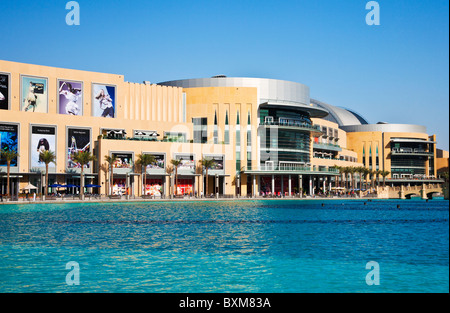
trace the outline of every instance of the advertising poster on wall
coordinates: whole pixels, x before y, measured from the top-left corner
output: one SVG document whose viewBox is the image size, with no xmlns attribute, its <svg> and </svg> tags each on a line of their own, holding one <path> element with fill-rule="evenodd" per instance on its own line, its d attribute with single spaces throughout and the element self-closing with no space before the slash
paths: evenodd
<svg viewBox="0 0 450 313">
<path fill-rule="evenodd" d="M 117 159 L 113 166 L 114 168 L 123 169 L 131 169 L 133 166 L 133 155 L 130 153 L 113 153 L 111 154 L 117 158 Z"/>
<path fill-rule="evenodd" d="M 164 170 L 165 168 L 165 155 L 163 154 L 155 154 L 147 153 L 154 156 L 153 157 L 155 158 L 155 162 L 147 166 L 147 171 L 158 170 Z"/>
<path fill-rule="evenodd" d="M 162 194 L 162 187 L 163 189 L 162 179 L 147 179 L 146 181 L 145 190 L 145 194 L 157 197 L 160 197 Z"/>
<path fill-rule="evenodd" d="M 83 84 L 80 82 L 58 80 L 58 95 L 59 93 L 58 101 L 58 110 L 59 114 L 63 114 L 79 116 L 83 115 Z"/>
<path fill-rule="evenodd" d="M 72 128 L 68 128 L 67 133 L 67 167 L 70 169 L 77 168 L 81 168 L 80 164 L 73 161 L 73 157 L 75 153 L 80 152 L 90 151 L 91 142 L 91 138 L 90 129 Z M 84 168 L 90 168 L 90 164 L 86 164 Z"/>
<path fill-rule="evenodd" d="M 25 76 L 21 76 L 21 110 L 30 112 L 47 113 L 48 111 L 48 87 L 46 78 L 33 77 Z"/>
<path fill-rule="evenodd" d="M 8 124 L 0 124 L 0 152 L 13 151 L 18 152 L 18 125 Z M 0 159 L 0 167 L 6 167 L 7 163 L 5 159 Z M 11 167 L 16 167 L 18 162 L 17 158 L 11 161 Z"/>
<path fill-rule="evenodd" d="M 115 195 L 125 195 L 127 194 L 126 181 L 125 179 L 116 178 L 113 180 L 113 184 L 112 193 Z"/>
<path fill-rule="evenodd" d="M 177 169 L 180 171 L 195 171 L 195 164 L 194 155 L 190 154 L 191 155 L 177 155 L 174 157 L 178 160 L 181 160 L 181 162 Z"/>
<path fill-rule="evenodd" d="M 224 168 L 224 156 L 222 155 L 218 156 L 205 156 L 206 159 L 211 159 L 215 162 L 209 168 L 209 170 L 218 171 L 222 171 Z"/>
<path fill-rule="evenodd" d="M 107 85 L 97 84 L 92 84 L 92 94 L 93 98 L 92 103 L 92 111 L 93 116 L 98 117 L 102 117 L 115 118 L 116 106 L 116 87 Z"/>
<path fill-rule="evenodd" d="M 193 184 L 192 179 L 179 179 L 178 181 L 177 190 L 177 194 L 180 195 L 192 195 L 193 193 Z"/>
<path fill-rule="evenodd" d="M 0 73 L 0 110 L 8 110 L 9 108 L 9 75 L 7 74 Z"/>
<path fill-rule="evenodd" d="M 56 128 L 52 126 L 32 126 L 31 132 L 31 136 L 30 161 L 30 168 L 45 168 L 45 163 L 42 162 L 40 158 L 40 153 L 44 151 L 53 151 L 56 155 Z M 55 163 L 49 163 L 49 168 L 56 168 Z"/>
</svg>

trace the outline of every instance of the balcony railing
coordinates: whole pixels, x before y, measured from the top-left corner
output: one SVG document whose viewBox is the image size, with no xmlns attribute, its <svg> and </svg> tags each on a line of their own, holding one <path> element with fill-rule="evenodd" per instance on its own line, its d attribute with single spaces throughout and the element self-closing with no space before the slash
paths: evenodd
<svg viewBox="0 0 450 313">
<path fill-rule="evenodd" d="M 313 143 L 313 148 L 318 149 L 326 150 L 337 151 L 342 151 L 342 149 L 339 145 L 328 143 Z"/>
<path fill-rule="evenodd" d="M 408 149 L 398 150 L 394 149 L 392 150 L 391 151 L 392 155 L 432 155 L 435 153 L 420 149 Z"/>
<path fill-rule="evenodd" d="M 273 126 L 290 127 L 308 130 L 322 133 L 321 127 L 320 126 L 312 125 L 310 124 L 297 121 L 290 120 L 288 121 L 266 121 L 260 124 L 263 126 Z"/>
<path fill-rule="evenodd" d="M 265 165 L 248 167 L 243 167 L 242 172 L 246 172 L 250 171 L 255 172 L 311 172 L 328 173 L 339 174 L 339 170 L 335 168 L 329 167 L 323 167 L 309 166 L 297 164 L 281 164 L 279 165 Z"/>
</svg>

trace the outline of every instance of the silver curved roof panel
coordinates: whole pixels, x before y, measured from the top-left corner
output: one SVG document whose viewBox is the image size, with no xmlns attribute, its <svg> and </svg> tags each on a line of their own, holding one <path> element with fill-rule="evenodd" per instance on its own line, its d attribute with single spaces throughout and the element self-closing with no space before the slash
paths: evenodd
<svg viewBox="0 0 450 313">
<path fill-rule="evenodd" d="M 258 88 L 259 98 L 262 103 L 272 100 L 299 103 L 306 105 L 310 105 L 310 94 L 309 87 L 299 83 L 281 80 L 261 78 L 237 77 L 219 77 L 217 78 L 211 78 L 189 79 L 169 81 L 157 83 L 161 85 L 173 86 L 186 88 L 207 87 L 254 87 Z"/>
<path fill-rule="evenodd" d="M 310 100 L 312 104 L 324 109 L 328 111 L 330 115 L 329 114 L 328 120 L 336 123 L 340 126 L 357 125 L 369 124 L 366 120 L 358 114 L 346 109 L 338 107 L 333 106 L 329 104 L 313 99 Z"/>
<path fill-rule="evenodd" d="M 427 134 L 427 130 L 425 126 L 418 125 L 404 124 L 369 124 L 365 125 L 353 125 L 340 127 L 347 132 L 397 132 L 416 133 L 420 133 Z"/>
<path fill-rule="evenodd" d="M 323 118 L 328 115 L 328 110 L 318 107 L 317 105 L 311 104 L 309 87 L 299 83 L 281 80 L 262 78 L 236 77 L 224 77 L 220 76 L 211 78 L 188 79 L 163 82 L 158 84 L 162 85 L 186 88 L 211 87 L 253 87 L 257 88 L 258 98 L 259 104 L 289 108 L 296 108 L 309 113 L 311 117 Z"/>
</svg>

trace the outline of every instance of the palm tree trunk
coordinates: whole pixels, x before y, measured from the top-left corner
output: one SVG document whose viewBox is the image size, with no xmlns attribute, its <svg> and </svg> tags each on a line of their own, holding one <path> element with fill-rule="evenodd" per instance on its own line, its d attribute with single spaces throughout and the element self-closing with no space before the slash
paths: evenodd
<svg viewBox="0 0 450 313">
<path fill-rule="evenodd" d="M 108 170 L 104 171 L 105 175 L 105 188 L 106 186 L 105 194 L 106 196 L 109 192 L 109 182 L 108 175 L 108 171 L 106 171 Z"/>
<path fill-rule="evenodd" d="M 83 200 L 84 200 L 84 170 L 83 172 L 84 168 L 84 165 L 81 166 L 80 177 L 80 199 Z"/>
<path fill-rule="evenodd" d="M 144 170 L 144 175 L 143 190 L 143 194 L 146 195 L 146 184 L 147 186 L 146 181 L 146 167 Z"/>
<path fill-rule="evenodd" d="M 177 166 L 175 169 L 175 187 L 174 194 L 177 195 L 178 195 L 177 186 L 178 188 L 178 177 Z"/>
<path fill-rule="evenodd" d="M 46 168 L 45 181 L 45 187 L 44 194 L 46 198 L 48 194 L 48 164 L 46 164 Z"/>
<path fill-rule="evenodd" d="M 113 167 L 111 163 L 110 168 L 110 196 L 114 195 L 113 194 Z"/>
<path fill-rule="evenodd" d="M 7 161 L 7 183 L 6 198 L 10 197 L 9 196 L 10 184 L 10 165 L 11 161 Z"/>
<path fill-rule="evenodd" d="M 209 194 L 208 193 L 208 187 L 209 179 L 208 172 L 208 168 L 206 168 L 206 182 L 205 191 L 205 195 Z"/>
</svg>

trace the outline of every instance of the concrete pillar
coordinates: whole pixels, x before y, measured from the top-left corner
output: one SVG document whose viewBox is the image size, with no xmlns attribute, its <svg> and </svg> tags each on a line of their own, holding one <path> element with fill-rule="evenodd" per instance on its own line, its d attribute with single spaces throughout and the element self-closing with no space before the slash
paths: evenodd
<svg viewBox="0 0 450 313">
<path fill-rule="evenodd" d="M 216 199 L 220 198 L 219 197 L 219 177 L 217 174 L 215 177 L 215 185 Z"/>
<path fill-rule="evenodd" d="M 256 195 L 256 175 L 253 175 L 253 179 L 252 190 L 252 197 L 255 197 Z"/>
<path fill-rule="evenodd" d="M 402 184 L 400 190 L 399 194 L 399 198 L 402 199 L 406 199 L 405 194 L 404 186 Z"/>
<path fill-rule="evenodd" d="M 428 199 L 426 189 L 426 187 L 424 183 L 422 184 L 421 195 L 422 199 L 424 200 Z"/>
<path fill-rule="evenodd" d="M 272 177 L 272 191 L 271 189 L 272 195 L 274 195 L 275 191 L 275 178 L 273 174 Z"/>
<path fill-rule="evenodd" d="M 302 185 L 303 187 L 303 179 L 302 175 L 300 175 L 298 176 L 299 194 L 299 195 L 301 199 L 303 195 Z"/>
<path fill-rule="evenodd" d="M 236 184 L 237 182 L 236 189 L 236 193 L 238 198 L 240 197 L 241 191 L 240 185 L 241 186 L 240 180 L 240 176 L 238 175 L 236 175 Z"/>
<path fill-rule="evenodd" d="M 288 191 L 289 197 L 291 197 L 291 193 L 292 189 L 291 190 L 292 186 L 291 179 L 291 175 L 289 175 L 288 178 Z"/>
<path fill-rule="evenodd" d="M 309 176 L 309 194 L 311 197 L 314 193 L 314 190 L 313 185 L 312 176 Z"/>
</svg>

